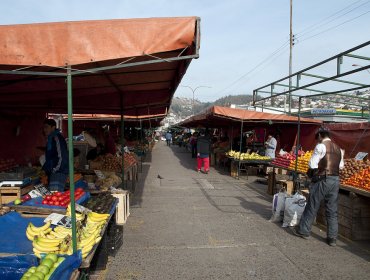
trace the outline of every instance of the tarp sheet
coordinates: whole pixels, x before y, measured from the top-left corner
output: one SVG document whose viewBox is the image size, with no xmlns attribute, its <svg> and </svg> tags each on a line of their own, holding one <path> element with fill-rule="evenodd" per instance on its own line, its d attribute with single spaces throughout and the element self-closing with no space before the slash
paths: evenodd
<svg viewBox="0 0 370 280">
<path fill-rule="evenodd" d="M 370 124 L 368 121 L 363 123 L 349 123 L 327 124 L 324 125 L 329 129 L 331 139 L 336 143 L 343 149 L 345 150 L 345 158 L 354 158 L 358 152 L 366 152 L 370 155 Z"/>
<path fill-rule="evenodd" d="M 0 279 L 3 280 L 19 280 L 22 276 L 30 267 L 39 265 L 38 264 L 38 260 L 36 256 L 32 255 L 18 255 L 14 256 L 0 257 Z"/>
<path fill-rule="evenodd" d="M 36 226 L 42 226 L 44 223 L 44 218 L 26 218 L 22 217 L 19 213 L 15 212 L 10 212 L 5 215 L 0 216 L 0 237 L 1 235 L 0 244 L 0 253 L 12 253 L 29 254 L 33 254 L 32 246 L 32 242 L 29 241 L 26 236 L 26 229 L 30 221 Z"/>
<path fill-rule="evenodd" d="M 73 113 L 82 113 L 121 114 L 121 104 L 125 114 L 134 116 L 162 114 L 167 112 L 174 93 L 192 59 L 198 57 L 199 41 L 199 17 L 181 17 L 179 18 L 160 18 L 67 22 L 0 26 L 0 36 L 3 42 L 0 46 L 0 70 L 12 70 L 11 74 L 0 74 L 0 110 L 15 109 L 25 111 L 67 113 L 67 89 L 64 76 L 39 76 L 24 74 L 13 75 L 14 71 L 22 68 L 28 71 L 66 74 L 65 64 L 73 66 L 72 71 L 78 70 L 79 75 L 74 75 L 72 79 L 73 95 Z M 88 71 L 96 68 L 116 66 L 121 64 L 125 67 L 114 69 L 107 69 L 102 72 Z M 168 62 L 171 57 L 177 61 Z"/>
<path fill-rule="evenodd" d="M 195 23 L 195 17 L 179 17 L 177 18 L 118 19 L 114 20 L 99 20 L 32 24 L 6 25 L 0 26 L 0 36 L 2 40 L 0 47 L 0 64 L 9 65 L 42 65 L 55 66 L 74 65 L 92 62 L 110 60 L 118 58 L 125 58 L 170 51 L 184 48 L 191 45 L 194 39 Z"/>
<path fill-rule="evenodd" d="M 245 122 L 264 123 L 268 122 L 277 123 L 298 123 L 298 117 L 283 115 L 285 114 L 275 114 L 252 111 L 242 109 L 228 108 L 230 107 L 213 106 L 206 110 L 202 113 L 194 116 L 187 119 L 178 125 L 189 127 L 196 127 L 200 125 L 211 127 L 211 125 L 216 125 L 214 126 L 220 125 L 229 126 L 231 122 Z M 311 124 L 320 124 L 323 122 L 319 120 L 305 118 L 301 118 L 301 123 L 304 124 L 310 123 Z"/>
</svg>

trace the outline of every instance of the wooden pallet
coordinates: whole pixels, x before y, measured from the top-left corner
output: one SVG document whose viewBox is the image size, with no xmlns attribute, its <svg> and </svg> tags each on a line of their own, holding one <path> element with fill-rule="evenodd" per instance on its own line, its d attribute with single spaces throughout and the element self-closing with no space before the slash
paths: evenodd
<svg viewBox="0 0 370 280">
<path fill-rule="evenodd" d="M 43 208 L 35 206 L 12 205 L 11 207 L 10 205 L 10 209 L 15 211 L 21 214 L 22 216 L 27 217 L 46 217 L 52 213 L 57 213 L 65 215 L 66 211 L 66 209 L 62 209 L 54 208 L 55 209 L 49 208 Z"/>
</svg>

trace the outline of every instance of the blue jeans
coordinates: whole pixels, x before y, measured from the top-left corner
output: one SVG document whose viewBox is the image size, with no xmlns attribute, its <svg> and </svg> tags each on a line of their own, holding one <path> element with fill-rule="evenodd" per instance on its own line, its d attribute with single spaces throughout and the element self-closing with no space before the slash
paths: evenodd
<svg viewBox="0 0 370 280">
<path fill-rule="evenodd" d="M 67 174 L 59 173 L 53 173 L 49 175 L 49 190 L 52 191 L 58 191 L 63 192 L 65 187 L 65 186 L 68 176 Z"/>
<path fill-rule="evenodd" d="M 320 207 L 321 202 L 324 200 L 325 204 L 325 211 L 327 223 L 327 238 L 337 238 L 338 232 L 338 224 L 337 213 L 338 203 L 339 181 L 339 176 L 327 176 L 326 178 L 316 183 L 313 183 L 310 187 L 310 193 L 308 201 L 305 209 L 302 215 L 299 226 L 299 230 L 301 234 L 305 235 L 309 235 L 311 231 L 312 225 L 315 218 Z"/>
</svg>

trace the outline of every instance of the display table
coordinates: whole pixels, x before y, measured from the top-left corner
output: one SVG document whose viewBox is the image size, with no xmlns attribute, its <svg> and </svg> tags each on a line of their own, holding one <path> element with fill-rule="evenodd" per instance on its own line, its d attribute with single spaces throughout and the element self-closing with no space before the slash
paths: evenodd
<svg viewBox="0 0 370 280">
<path fill-rule="evenodd" d="M 351 186 L 345 185 L 340 185 L 340 189 L 363 196 L 368 197 L 370 198 L 370 192 L 363 189 L 357 188 Z"/>
<path fill-rule="evenodd" d="M 235 178 L 239 179 L 241 171 L 245 171 L 247 176 L 247 181 L 249 178 L 250 167 L 256 167 L 265 165 L 267 166 L 270 164 L 271 160 L 239 160 L 232 157 L 228 157 L 231 162 L 231 176 Z"/>
</svg>

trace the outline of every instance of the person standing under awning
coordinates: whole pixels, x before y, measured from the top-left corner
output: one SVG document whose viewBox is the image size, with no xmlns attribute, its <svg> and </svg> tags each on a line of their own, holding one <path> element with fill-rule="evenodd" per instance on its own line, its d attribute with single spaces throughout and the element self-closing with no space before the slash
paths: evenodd
<svg viewBox="0 0 370 280">
<path fill-rule="evenodd" d="M 60 130 L 56 128 L 56 124 L 55 120 L 51 119 L 45 119 L 43 127 L 43 131 L 45 136 L 47 137 L 47 141 L 45 155 L 45 162 L 42 167 L 48 177 L 49 190 L 54 191 L 64 191 L 65 183 L 66 183 L 69 171 L 68 157 L 67 144 L 63 136 L 60 132 Z"/>
<path fill-rule="evenodd" d="M 273 159 L 275 158 L 275 154 L 277 145 L 277 140 L 273 137 L 271 133 L 268 135 L 267 141 L 265 143 L 265 156 L 269 157 Z"/>
</svg>

